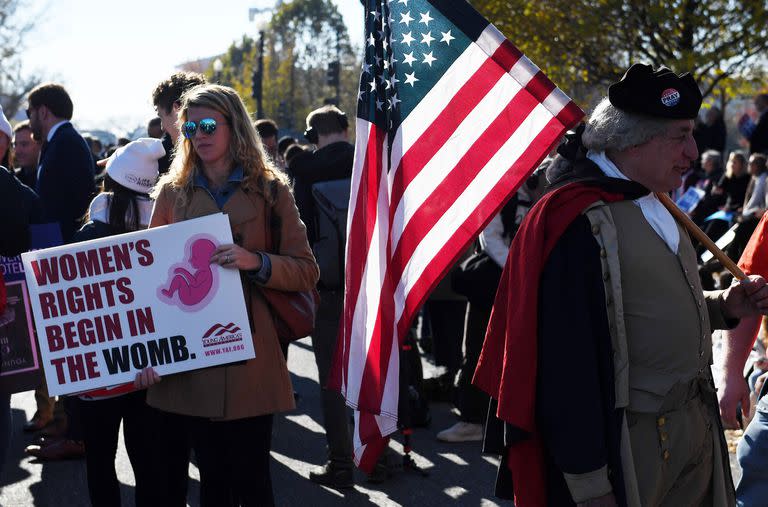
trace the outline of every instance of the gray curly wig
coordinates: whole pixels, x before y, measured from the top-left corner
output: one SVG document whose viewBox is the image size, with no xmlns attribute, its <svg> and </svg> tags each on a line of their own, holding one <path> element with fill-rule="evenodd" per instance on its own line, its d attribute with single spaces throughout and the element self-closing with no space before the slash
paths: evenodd
<svg viewBox="0 0 768 507">
<path fill-rule="evenodd" d="M 669 125 L 669 120 L 656 118 L 648 116 L 626 112 L 614 107 L 606 97 L 596 106 L 587 123 L 582 138 L 583 145 L 588 149 L 595 151 L 605 151 L 610 150 L 621 151 L 631 147 L 643 144 L 655 137 L 665 133 Z"/>
</svg>

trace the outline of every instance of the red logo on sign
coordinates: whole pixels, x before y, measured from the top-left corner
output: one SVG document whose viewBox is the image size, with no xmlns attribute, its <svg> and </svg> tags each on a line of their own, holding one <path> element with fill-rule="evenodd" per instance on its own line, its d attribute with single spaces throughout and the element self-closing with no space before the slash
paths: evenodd
<svg viewBox="0 0 768 507">
<path fill-rule="evenodd" d="M 213 326 L 204 334 L 203 338 L 207 338 L 216 332 L 216 336 L 219 336 L 227 332 L 232 333 L 237 333 L 241 329 L 233 324 L 235 323 L 230 323 L 226 325 L 218 324 L 218 323 Z"/>
<path fill-rule="evenodd" d="M 218 323 L 211 327 L 202 337 L 203 346 L 206 347 L 224 344 L 238 341 L 242 341 L 243 337 L 241 330 L 242 329 L 231 322 L 225 325 Z"/>
</svg>

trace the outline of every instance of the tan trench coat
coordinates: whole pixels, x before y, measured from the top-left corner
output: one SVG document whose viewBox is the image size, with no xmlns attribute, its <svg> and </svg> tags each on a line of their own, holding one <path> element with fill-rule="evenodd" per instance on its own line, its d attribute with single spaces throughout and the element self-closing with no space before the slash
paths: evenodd
<svg viewBox="0 0 768 507">
<path fill-rule="evenodd" d="M 252 334 L 256 357 L 244 363 L 209 368 L 167 376 L 148 389 L 147 402 L 153 407 L 173 413 L 223 420 L 231 420 L 290 410 L 294 408 L 293 391 L 287 368 L 268 307 L 256 285 L 243 277 L 243 288 L 247 306 L 250 310 Z M 272 265 L 272 273 L 266 287 L 289 291 L 310 290 L 318 282 L 319 270 L 307 239 L 305 226 L 300 219 L 291 191 L 285 185 L 278 185 L 277 197 L 272 213 L 282 219 L 280 255 L 269 254 Z M 268 231 L 265 221 L 265 200 L 260 191 L 240 187 L 227 202 L 222 211 L 228 215 L 235 243 L 252 252 L 264 250 Z M 150 228 L 216 213 L 220 211 L 208 192 L 196 187 L 184 207 L 180 206 L 177 200 L 180 191 L 166 185 L 158 196 L 151 219 Z"/>
</svg>

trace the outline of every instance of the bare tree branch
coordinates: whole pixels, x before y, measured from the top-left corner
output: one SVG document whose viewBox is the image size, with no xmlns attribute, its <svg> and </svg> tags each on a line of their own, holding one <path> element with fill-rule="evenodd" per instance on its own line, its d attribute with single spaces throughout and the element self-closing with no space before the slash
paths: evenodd
<svg viewBox="0 0 768 507">
<path fill-rule="evenodd" d="M 7 116 L 11 117 L 15 115 L 24 99 L 25 95 L 41 81 L 40 76 L 28 76 L 23 74 L 21 58 L 24 48 L 25 37 L 34 29 L 34 17 L 30 15 L 25 0 L 0 0 L 0 62 L 0 101 Z"/>
</svg>

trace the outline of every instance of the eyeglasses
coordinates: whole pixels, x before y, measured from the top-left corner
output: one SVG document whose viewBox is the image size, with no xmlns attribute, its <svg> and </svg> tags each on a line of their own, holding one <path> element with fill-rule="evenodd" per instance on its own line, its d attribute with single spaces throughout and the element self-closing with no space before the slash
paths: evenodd
<svg viewBox="0 0 768 507">
<path fill-rule="evenodd" d="M 205 118 L 198 121 L 200 122 L 189 121 L 183 122 L 182 129 L 185 138 L 192 139 L 196 135 L 198 128 L 207 135 L 213 135 L 217 128 L 217 121 L 212 118 Z"/>
<path fill-rule="evenodd" d="M 31 106 L 25 110 L 26 115 L 28 119 L 31 118 L 31 115 L 35 108 Z"/>
</svg>

